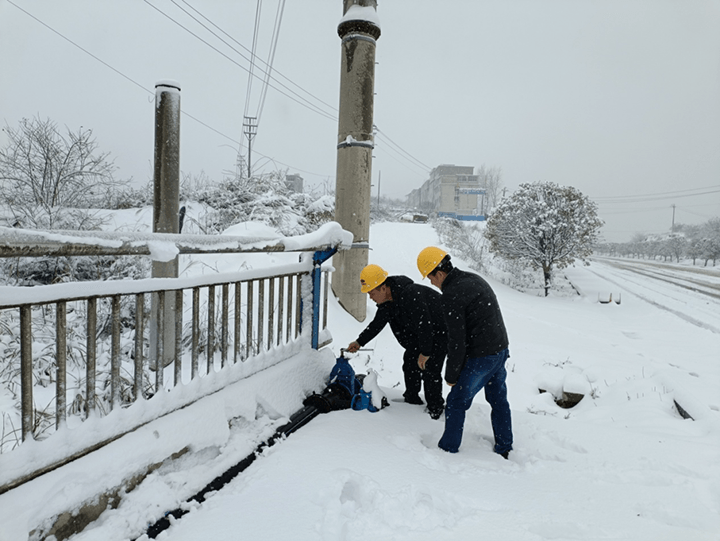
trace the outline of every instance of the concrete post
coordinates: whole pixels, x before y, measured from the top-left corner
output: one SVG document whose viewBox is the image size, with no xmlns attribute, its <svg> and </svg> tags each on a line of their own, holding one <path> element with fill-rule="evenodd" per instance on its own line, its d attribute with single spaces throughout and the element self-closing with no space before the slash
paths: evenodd
<svg viewBox="0 0 720 541">
<path fill-rule="evenodd" d="M 336 181 L 336 197 L 335 220 L 345 229 L 353 233 L 355 243 L 368 243 L 369 238 L 373 135 L 374 75 L 376 41 L 381 34 L 377 12 L 377 0 L 344 0 L 344 15 L 338 27 L 338 33 L 342 41 L 342 50 Z M 360 270 L 368 263 L 368 249 L 353 249 L 340 252 L 334 256 L 333 263 L 336 270 L 333 276 L 332 287 L 341 305 L 360 322 L 366 318 L 366 295 L 361 293 L 359 281 Z"/>
<path fill-rule="evenodd" d="M 179 195 L 180 173 L 179 161 L 180 151 L 180 87 L 178 83 L 163 80 L 156 85 L 154 181 L 153 233 L 179 233 Z M 166 366 L 174 360 L 175 346 L 175 325 L 169 324 L 175 320 L 175 307 L 174 296 L 170 295 L 165 298 L 164 307 L 163 329 L 162 366 Z M 151 367 L 155 368 L 158 354 L 157 342 L 158 302 L 157 295 L 153 294 L 152 301 L 150 326 L 150 359 Z M 152 277 L 178 277 L 178 256 L 168 262 L 152 261 Z"/>
</svg>

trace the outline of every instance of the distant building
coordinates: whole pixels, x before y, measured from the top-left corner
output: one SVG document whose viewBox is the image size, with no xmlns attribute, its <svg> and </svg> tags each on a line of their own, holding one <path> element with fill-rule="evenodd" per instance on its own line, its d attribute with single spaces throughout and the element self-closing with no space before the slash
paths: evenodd
<svg viewBox="0 0 720 541">
<path fill-rule="evenodd" d="M 408 203 L 412 207 L 430 212 L 435 212 L 439 216 L 448 216 L 464 220 L 484 220 L 484 203 L 485 187 L 481 186 L 479 176 L 473 174 L 474 166 L 440 165 L 432 170 L 429 179 L 419 188 L 411 192 L 408 196 Z"/>
<path fill-rule="evenodd" d="M 296 174 L 288 174 L 285 178 L 286 187 L 291 191 L 298 193 L 303 193 L 303 179 L 300 175 Z"/>
</svg>

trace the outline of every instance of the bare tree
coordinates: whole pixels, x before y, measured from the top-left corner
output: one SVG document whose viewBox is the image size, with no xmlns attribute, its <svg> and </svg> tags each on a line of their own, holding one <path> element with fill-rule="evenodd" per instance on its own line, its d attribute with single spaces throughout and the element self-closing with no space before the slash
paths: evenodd
<svg viewBox="0 0 720 541">
<path fill-rule="evenodd" d="M 493 167 L 487 168 L 484 164 L 478 168 L 476 173 L 479 177 L 480 185 L 484 187 L 486 191 L 485 198 L 485 208 L 483 209 L 487 215 L 498 203 L 500 199 L 501 188 L 502 184 L 502 172 L 500 167 Z"/>
<path fill-rule="evenodd" d="M 16 222 L 25 227 L 42 227 L 47 228 L 68 227 L 81 228 L 88 214 L 77 210 L 89 208 L 125 183 L 115 181 L 113 174 L 116 168 L 107 153 L 98 152 L 98 146 L 92 135 L 92 130 L 80 128 L 75 133 L 68 129 L 66 135 L 61 134 L 55 123 L 48 119 L 33 118 L 21 120 L 17 129 L 7 126 L 3 129 L 8 139 L 7 145 L 0 150 L 0 201 L 9 208 Z"/>
</svg>

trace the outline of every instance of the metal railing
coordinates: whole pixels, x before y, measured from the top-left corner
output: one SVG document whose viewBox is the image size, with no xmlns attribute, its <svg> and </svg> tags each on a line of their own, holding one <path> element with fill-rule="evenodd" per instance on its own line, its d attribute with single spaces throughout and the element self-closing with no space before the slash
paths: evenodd
<svg viewBox="0 0 720 541">
<path fill-rule="evenodd" d="M 176 279 L 171 278 L 125 281 L 83 282 L 81 295 L 77 283 L 2 290 L 26 290 L 10 299 L 0 297 L 0 341 L 4 330 L 19 325 L 19 351 L 6 348 L 4 353 L 19 356 L 18 392 L 21 406 L 21 437 L 15 436 L 17 446 L 27 439 L 44 439 L 71 421 L 74 427 L 93 417 L 103 417 L 111 411 L 128 406 L 197 379 L 214 375 L 228 365 L 240 363 L 256 355 L 274 350 L 282 357 L 284 347 L 299 339 L 308 340 L 307 347 L 322 347 L 322 332 L 327 326 L 328 273 L 321 264 L 337 250 L 331 246 L 311 246 L 314 256 L 280 268 Z M 33 473 L 11 481 L 0 479 L 0 493 L 98 448 L 138 427 L 133 425 L 105 435 L 87 448 L 71 450 L 64 460 L 39 465 Z M 166 366 L 156 366 L 159 359 L 167 359 L 163 338 L 165 325 L 175 325 L 174 352 Z M 38 351 L 38 344 L 48 342 L 33 339 L 35 331 L 54 336 L 54 352 Z M 173 321 L 164 321 L 165 302 L 174 302 Z M 154 316 L 157 332 L 150 336 L 148 320 Z M 184 407 L 203 396 L 194 396 L 172 408 Z M 264 250 L 238 245 L 231 252 Z M 7 244 L 0 246 L 0 257 L 13 251 Z M 44 370 L 38 363 L 44 357 L 50 357 Z M 223 253 L 227 253 L 227 238 L 221 240 Z M 150 310 L 151 296 L 155 296 L 156 310 Z M 202 253 L 217 253 L 205 244 Z M 73 386 L 67 383 L 71 372 L 76 379 Z M 6 358 L 4 364 L 12 366 L 13 360 Z M 54 393 L 48 389 L 54 379 Z"/>
</svg>

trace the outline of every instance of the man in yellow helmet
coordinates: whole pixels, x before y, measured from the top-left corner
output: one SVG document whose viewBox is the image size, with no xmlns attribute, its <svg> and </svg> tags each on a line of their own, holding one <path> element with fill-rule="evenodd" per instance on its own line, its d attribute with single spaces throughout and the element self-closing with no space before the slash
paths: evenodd
<svg viewBox="0 0 720 541">
<path fill-rule="evenodd" d="M 507 397 L 505 362 L 509 356 L 509 340 L 497 299 L 490 285 L 479 275 L 454 268 L 447 253 L 436 247 L 428 247 L 420 252 L 417 262 L 418 268 L 423 278 L 428 277 L 433 285 L 442 291 L 442 305 L 448 333 L 448 355 L 445 376 L 446 383 L 452 388 L 447 397 L 445 415 L 445 430 L 438 444 L 441 449 L 453 453 L 458 452 L 462 438 L 465 416 L 476 394 L 484 388 L 486 398 L 491 407 L 491 419 L 495 440 L 494 451 L 507 459 L 513 443 L 510 408 Z"/>
<path fill-rule="evenodd" d="M 423 405 L 419 394 L 422 384 L 427 404 L 427 411 L 433 419 L 438 419 L 443 413 L 444 405 L 441 373 L 447 350 L 445 323 L 440 310 L 440 294 L 429 287 L 414 283 L 410 278 L 401 275 L 391 276 L 378 265 L 368 265 L 362 271 L 360 277 L 361 291 L 367 294 L 378 306 L 374 319 L 346 349 L 353 353 L 377 336 L 388 322 L 399 344 L 406 350 L 403 357 L 403 371 L 406 389 L 404 395 L 405 402 Z"/>
</svg>

